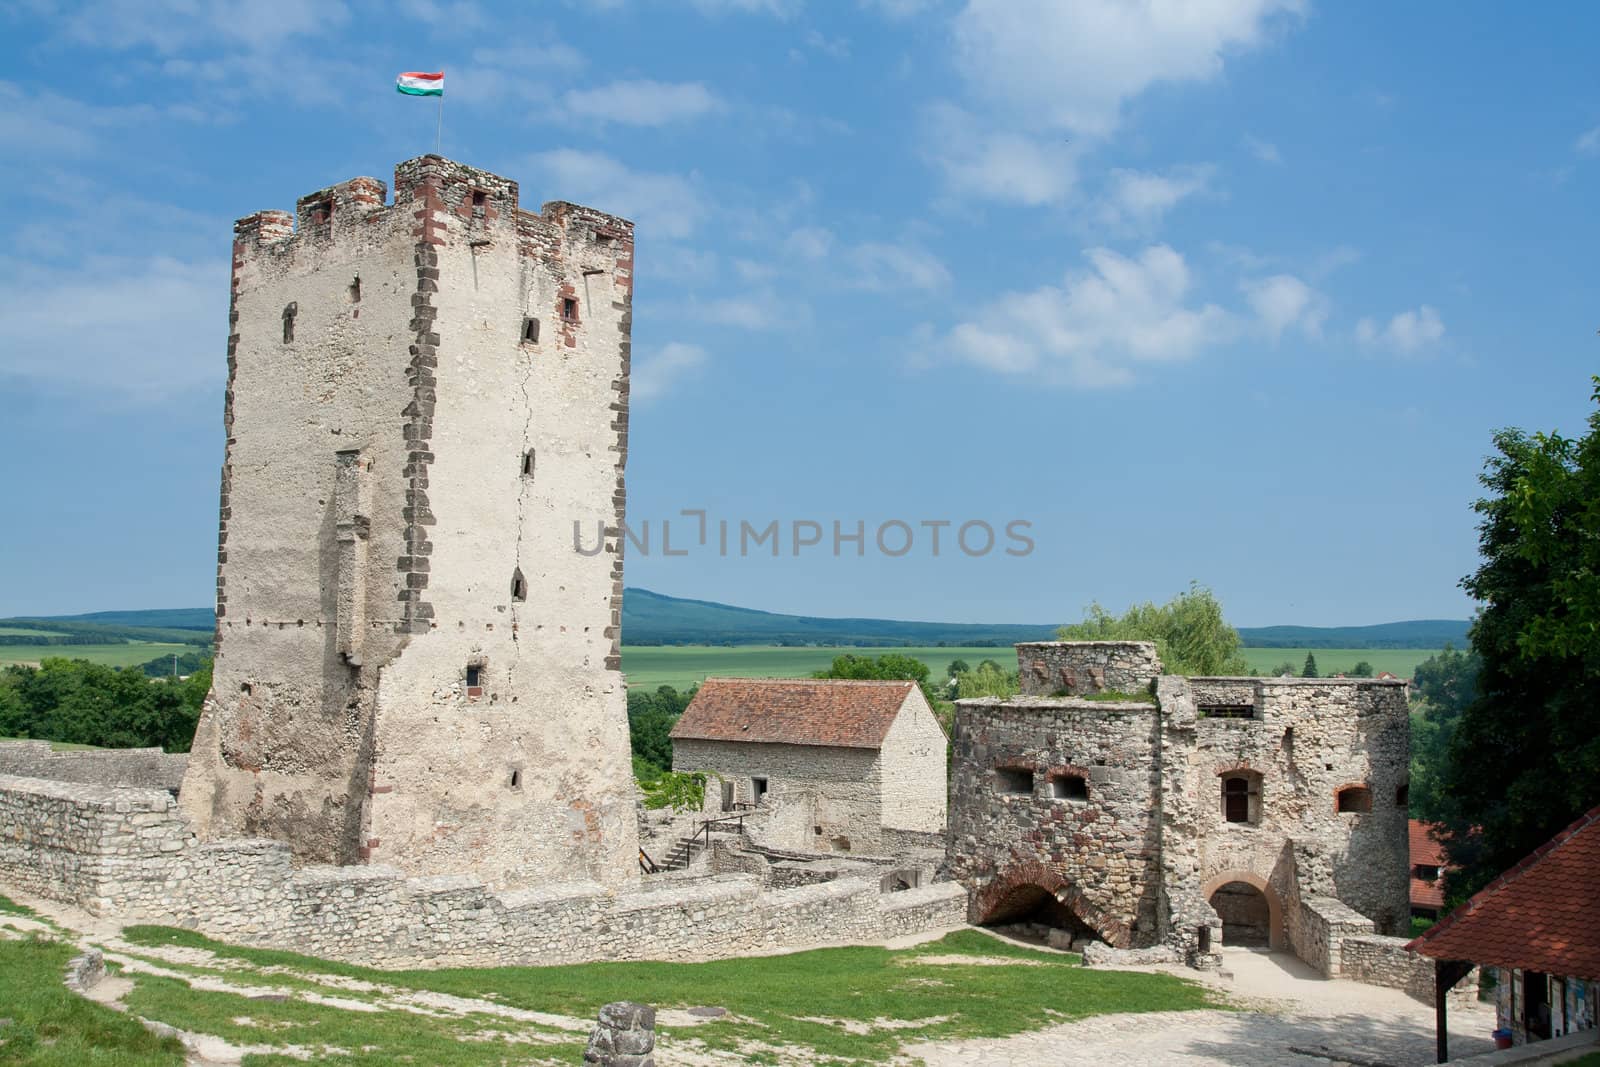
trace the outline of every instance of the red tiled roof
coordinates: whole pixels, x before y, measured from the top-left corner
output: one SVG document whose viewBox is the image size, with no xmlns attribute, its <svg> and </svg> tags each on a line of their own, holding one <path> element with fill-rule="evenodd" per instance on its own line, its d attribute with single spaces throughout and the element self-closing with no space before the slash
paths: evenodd
<svg viewBox="0 0 1600 1067">
<path fill-rule="evenodd" d="M 1595 807 L 1408 945 L 1425 956 L 1521 969 L 1593 981 L 1600 980 L 1600 925 L 1593 914 L 1600 899 L 1600 807 Z"/>
<path fill-rule="evenodd" d="M 847 680 L 707 678 L 671 732 L 671 738 L 868 748 L 880 747 L 897 713 L 916 686 L 912 681 L 867 681 Z"/>
<path fill-rule="evenodd" d="M 1434 825 L 1413 819 L 1409 823 L 1409 861 L 1411 869 L 1410 886 L 1410 903 L 1414 907 L 1441 909 L 1444 903 L 1441 880 L 1427 881 L 1416 876 L 1417 866 L 1431 866 L 1443 870 L 1447 865 L 1442 846 L 1435 840 L 1430 832 Z"/>
</svg>

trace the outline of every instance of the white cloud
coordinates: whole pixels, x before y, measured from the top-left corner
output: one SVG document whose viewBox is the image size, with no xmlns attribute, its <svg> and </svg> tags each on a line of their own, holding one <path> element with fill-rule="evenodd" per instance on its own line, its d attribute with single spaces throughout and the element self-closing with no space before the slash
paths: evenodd
<svg viewBox="0 0 1600 1067">
<path fill-rule="evenodd" d="M 874 290 L 934 290 L 948 286 L 952 278 L 944 264 L 933 254 L 919 247 L 867 241 L 851 250 L 850 259 L 857 273 L 852 280 L 856 286 Z"/>
<path fill-rule="evenodd" d="M 1381 326 L 1370 317 L 1362 318 L 1356 325 L 1356 337 L 1363 345 L 1390 349 L 1403 355 L 1411 355 L 1435 344 L 1444 336 L 1445 328 L 1436 309 L 1428 305 L 1421 305 L 1417 309 L 1404 311 L 1393 316 L 1386 325 Z"/>
<path fill-rule="evenodd" d="M 785 247 L 790 253 L 803 259 L 814 260 L 825 257 L 832 248 L 834 237 L 828 229 L 817 227 L 802 227 L 791 232 L 785 241 Z"/>
<path fill-rule="evenodd" d="M 705 211 L 702 197 L 690 180 L 677 175 L 635 171 L 605 154 L 565 148 L 532 155 L 527 164 L 528 170 L 543 175 L 548 189 L 541 199 L 562 199 L 587 204 L 600 210 L 628 217 L 638 224 L 642 239 L 681 238 L 691 233 Z M 533 184 L 525 181 L 525 189 Z"/>
<path fill-rule="evenodd" d="M 1241 287 L 1262 328 L 1273 341 L 1277 342 L 1287 330 L 1297 329 L 1309 338 L 1320 338 L 1328 313 L 1328 303 L 1325 297 L 1299 278 L 1289 274 L 1279 274 L 1260 280 L 1245 282 Z"/>
<path fill-rule="evenodd" d="M 888 17 L 895 18 L 903 18 L 920 13 L 934 6 L 939 0 L 859 0 L 861 7 L 868 10 L 874 10 Z"/>
<path fill-rule="evenodd" d="M 630 385 L 631 400 L 647 403 L 666 393 L 675 385 L 698 372 L 708 361 L 707 353 L 700 346 L 678 342 L 670 342 L 637 362 L 632 371 Z"/>
<path fill-rule="evenodd" d="M 1600 155 L 1600 126 L 1596 126 L 1581 134 L 1574 143 L 1574 149 L 1580 154 L 1589 156 Z"/>
<path fill-rule="evenodd" d="M 563 99 L 567 112 L 574 117 L 631 125 L 658 126 L 696 118 L 723 109 L 723 103 L 701 83 L 665 83 L 648 80 L 615 82 L 595 89 L 567 91 Z"/>
<path fill-rule="evenodd" d="M 771 329 L 789 320 L 784 306 L 771 291 L 763 291 L 754 294 L 718 299 L 705 304 L 699 317 L 708 322 L 759 331 Z"/>
<path fill-rule="evenodd" d="M 274 0 L 270 4 L 249 0 L 217 0 L 203 4 L 188 0 L 96 0 L 81 6 L 64 20 L 66 35 L 84 44 L 115 49 L 130 49 L 147 46 L 165 54 L 222 42 L 253 52 L 272 51 L 294 37 L 327 33 L 330 28 L 342 26 L 349 20 L 349 11 L 340 0 Z"/>
<path fill-rule="evenodd" d="M 1260 45 L 1280 13 L 1301 11 L 1301 0 L 1145 0 L 1136 4 L 1113 0 L 969 0 L 954 25 L 958 65 L 977 93 L 1006 111 L 1036 116 L 1042 126 L 1104 136 L 1117 126 L 1123 103 L 1156 83 L 1210 80 L 1222 70 L 1226 54 Z"/>
<path fill-rule="evenodd" d="M 946 349 L 956 357 L 1004 374 L 1030 374 L 1083 388 L 1130 384 L 1138 366 L 1186 360 L 1233 331 L 1232 317 L 1216 304 L 1190 304 L 1191 275 L 1181 255 L 1166 245 L 1154 245 L 1131 259 L 1103 247 L 1087 251 L 1092 270 L 1068 274 L 1062 285 L 1004 295 L 987 305 L 981 320 L 962 323 L 950 332 Z"/>
<path fill-rule="evenodd" d="M 148 400 L 199 387 L 221 384 L 225 373 L 226 308 L 229 267 L 225 260 L 187 263 L 171 259 L 118 258 L 93 260 L 72 271 L 40 271 L 36 265 L 0 261 L 0 273 L 18 279 L 0 310 L 0 333 L 7 337 L 6 354 L 0 362 L 0 373 L 44 384 Z"/>
<path fill-rule="evenodd" d="M 1109 226 L 1131 227 L 1143 231 L 1154 229 L 1168 211 L 1184 199 L 1204 190 L 1214 170 L 1210 165 L 1191 165 L 1172 168 L 1164 174 L 1115 168 L 1111 173 L 1109 188 L 1101 205 L 1101 220 Z"/>
<path fill-rule="evenodd" d="M 1245 146 L 1255 158 L 1262 162 L 1275 165 L 1282 164 L 1282 157 L 1276 145 L 1248 134 L 1244 139 Z"/>
<path fill-rule="evenodd" d="M 1043 138 L 1012 131 L 990 129 L 961 109 L 945 103 L 933 106 L 927 116 L 928 133 L 924 140 L 928 154 L 943 170 L 954 191 L 1033 206 L 1059 202 L 1069 194 L 1077 180 L 1076 151 L 1057 136 Z"/>
</svg>

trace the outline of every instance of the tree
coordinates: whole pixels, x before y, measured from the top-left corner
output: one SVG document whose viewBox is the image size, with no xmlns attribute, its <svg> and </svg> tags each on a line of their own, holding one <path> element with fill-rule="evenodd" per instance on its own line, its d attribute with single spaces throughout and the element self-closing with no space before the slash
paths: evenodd
<svg viewBox="0 0 1600 1067">
<path fill-rule="evenodd" d="M 627 700 L 630 740 L 634 757 L 661 771 L 669 769 L 672 764 L 671 730 L 694 696 L 697 687 L 681 694 L 672 686 L 662 685 L 653 692 L 641 690 L 629 690 Z"/>
<path fill-rule="evenodd" d="M 957 676 L 957 696 L 961 699 L 988 697 L 1009 698 L 1016 695 L 1019 689 L 1017 674 L 1013 671 L 1007 671 L 993 660 L 986 659 L 975 669 L 966 671 Z"/>
<path fill-rule="evenodd" d="M 1459 900 L 1514 864 L 1600 800 L 1600 410 L 1591 413 L 1582 439 L 1507 429 L 1494 434 L 1495 451 L 1479 477 L 1488 494 L 1476 502 L 1481 563 L 1461 584 L 1482 606 L 1469 634 L 1480 661 L 1476 697 L 1466 706 L 1454 728 L 1442 788 L 1450 834 L 1447 846 L 1455 870 L 1446 883 L 1450 898 Z M 1591 400 L 1600 407 L 1600 378 L 1595 378 Z"/>
<path fill-rule="evenodd" d="M 1059 640 L 1153 640 L 1167 672 L 1188 675 L 1244 675 L 1249 669 L 1239 652 L 1240 640 L 1237 631 L 1225 621 L 1220 603 L 1210 589 L 1191 582 L 1190 589 L 1160 607 L 1150 602 L 1130 607 L 1122 616 L 1114 616 L 1098 603 L 1091 604 L 1082 622 L 1063 626 L 1058 631 Z"/>
<path fill-rule="evenodd" d="M 955 678 L 971 669 L 967 662 L 961 659 L 954 659 L 949 665 L 946 676 L 949 678 Z"/>
<path fill-rule="evenodd" d="M 899 653 L 887 653 L 875 657 L 847 654 L 838 655 L 826 670 L 816 672 L 812 677 L 863 680 L 913 680 L 921 685 L 927 682 L 929 667 L 919 659 Z"/>
<path fill-rule="evenodd" d="M 1374 676 L 1375 672 L 1374 668 L 1370 662 L 1361 659 L 1347 672 L 1349 676 L 1361 678 L 1370 678 Z"/>
<path fill-rule="evenodd" d="M 1457 650 L 1447 645 L 1445 649 L 1417 666 L 1411 688 L 1411 756 L 1409 786 L 1409 804 L 1412 817 L 1431 822 L 1442 821 L 1446 815 L 1442 791 L 1452 740 L 1461 715 L 1477 696 L 1477 680 L 1480 664 L 1475 652 Z"/>
<path fill-rule="evenodd" d="M 1308 652 L 1304 665 L 1301 672 L 1301 676 L 1307 678 L 1316 678 L 1320 677 L 1318 667 L 1313 653 Z"/>
</svg>

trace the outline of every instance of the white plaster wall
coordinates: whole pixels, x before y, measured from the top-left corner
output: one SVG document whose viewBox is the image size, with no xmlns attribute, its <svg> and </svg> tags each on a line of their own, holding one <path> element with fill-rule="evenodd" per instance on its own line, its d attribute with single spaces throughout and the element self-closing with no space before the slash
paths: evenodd
<svg viewBox="0 0 1600 1067">
<path fill-rule="evenodd" d="M 900 829 L 939 832 L 945 830 L 947 801 L 947 738 L 919 688 L 914 687 L 890 726 L 881 749 L 882 826 Z"/>
</svg>

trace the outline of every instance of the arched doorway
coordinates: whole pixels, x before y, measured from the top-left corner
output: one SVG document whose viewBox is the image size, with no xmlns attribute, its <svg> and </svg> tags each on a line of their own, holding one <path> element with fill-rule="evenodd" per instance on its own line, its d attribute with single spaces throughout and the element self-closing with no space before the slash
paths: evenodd
<svg viewBox="0 0 1600 1067">
<path fill-rule="evenodd" d="M 979 919 L 979 925 L 994 928 L 1025 940 L 1052 943 L 1075 942 L 1081 939 L 1100 940 L 1100 935 L 1055 894 L 1036 884 L 1021 884 L 1013 887 L 994 900 Z"/>
<path fill-rule="evenodd" d="M 1281 909 L 1277 895 L 1265 880 L 1247 871 L 1226 871 L 1210 879 L 1203 888 L 1204 894 L 1222 921 L 1222 944 L 1229 947 L 1240 946 L 1281 947 L 1282 936 Z"/>
</svg>

